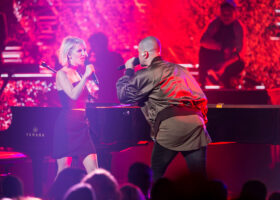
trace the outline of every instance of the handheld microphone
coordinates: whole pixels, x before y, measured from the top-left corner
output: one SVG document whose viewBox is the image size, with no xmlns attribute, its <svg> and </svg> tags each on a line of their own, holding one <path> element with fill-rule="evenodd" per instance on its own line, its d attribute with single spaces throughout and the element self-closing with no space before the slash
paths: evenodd
<svg viewBox="0 0 280 200">
<path fill-rule="evenodd" d="M 99 81 L 94 71 L 93 71 L 91 75 L 92 80 L 93 80 L 96 85 L 99 86 Z M 84 63 L 85 65 L 86 66 L 92 64 L 87 58 Z"/>
<path fill-rule="evenodd" d="M 134 65 L 132 66 L 136 66 L 140 64 L 139 58 L 137 57 L 135 57 L 135 58 L 132 64 Z M 125 65 L 122 65 L 117 68 L 119 70 L 125 69 Z"/>
<path fill-rule="evenodd" d="M 46 68 L 50 70 L 55 73 L 57 72 L 57 71 L 49 66 L 46 62 L 42 61 L 39 66 L 45 67 Z"/>
</svg>

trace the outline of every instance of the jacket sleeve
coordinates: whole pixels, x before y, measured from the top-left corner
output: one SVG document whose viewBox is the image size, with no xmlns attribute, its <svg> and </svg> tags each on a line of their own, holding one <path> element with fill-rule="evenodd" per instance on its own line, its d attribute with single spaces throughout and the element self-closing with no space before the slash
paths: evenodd
<svg viewBox="0 0 280 200">
<path fill-rule="evenodd" d="M 119 79 L 116 84 L 117 92 L 118 99 L 119 99 L 121 103 L 128 103 L 126 104 L 134 103 L 138 103 L 143 101 L 148 97 L 149 93 L 153 90 L 154 86 L 154 78 L 153 74 L 150 70 L 146 69 L 145 69 L 138 71 L 135 75 L 131 70 L 133 69 L 128 69 L 127 71 L 126 69 L 126 74 Z"/>
</svg>

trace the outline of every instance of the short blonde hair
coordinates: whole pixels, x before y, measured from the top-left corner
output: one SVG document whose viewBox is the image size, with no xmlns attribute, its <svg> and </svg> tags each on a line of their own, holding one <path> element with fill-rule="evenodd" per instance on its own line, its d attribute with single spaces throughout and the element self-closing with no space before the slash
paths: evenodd
<svg viewBox="0 0 280 200">
<path fill-rule="evenodd" d="M 79 44 L 82 44 L 86 46 L 85 41 L 80 38 L 71 36 L 68 36 L 64 38 L 61 44 L 59 51 L 59 61 L 62 66 L 68 66 L 69 64 L 68 56 L 70 55 L 74 47 Z"/>
</svg>

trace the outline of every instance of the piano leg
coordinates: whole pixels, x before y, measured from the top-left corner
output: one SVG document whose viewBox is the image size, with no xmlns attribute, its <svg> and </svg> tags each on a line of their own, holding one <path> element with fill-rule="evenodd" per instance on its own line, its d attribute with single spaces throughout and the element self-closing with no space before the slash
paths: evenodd
<svg viewBox="0 0 280 200">
<path fill-rule="evenodd" d="M 34 195 L 37 197 L 43 197 L 43 174 L 45 170 L 43 170 L 44 167 L 43 162 L 43 158 L 41 157 L 34 157 L 36 158 L 32 158 L 33 175 L 34 185 Z"/>
</svg>

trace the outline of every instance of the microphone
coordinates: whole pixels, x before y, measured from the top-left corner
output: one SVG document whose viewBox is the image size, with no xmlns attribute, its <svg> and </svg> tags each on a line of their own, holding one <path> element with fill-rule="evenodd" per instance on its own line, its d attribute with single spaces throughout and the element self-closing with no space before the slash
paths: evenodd
<svg viewBox="0 0 280 200">
<path fill-rule="evenodd" d="M 50 70 L 55 73 L 57 72 L 57 71 L 49 66 L 46 62 L 42 61 L 39 66 L 45 67 L 46 68 Z"/>
<path fill-rule="evenodd" d="M 98 87 L 99 85 L 99 81 L 94 71 L 93 71 L 91 75 L 91 78 Z M 92 64 L 87 58 L 84 63 L 85 65 L 86 66 Z"/>
<path fill-rule="evenodd" d="M 137 57 L 135 57 L 135 58 L 132 64 L 134 65 L 132 66 L 136 66 L 140 64 L 139 58 Z M 119 70 L 125 69 L 125 65 L 122 65 L 117 68 Z"/>
</svg>

